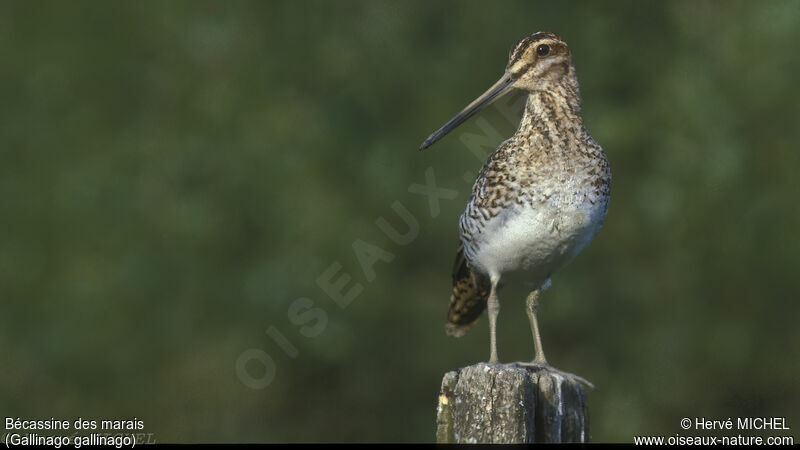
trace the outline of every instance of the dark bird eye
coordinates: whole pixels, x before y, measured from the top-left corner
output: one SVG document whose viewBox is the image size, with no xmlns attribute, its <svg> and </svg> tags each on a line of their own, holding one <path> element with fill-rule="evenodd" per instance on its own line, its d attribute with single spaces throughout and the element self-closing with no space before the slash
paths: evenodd
<svg viewBox="0 0 800 450">
<path fill-rule="evenodd" d="M 548 55 L 550 51 L 550 47 L 546 44 L 542 44 L 537 47 L 537 54 L 540 56 L 544 56 Z"/>
</svg>

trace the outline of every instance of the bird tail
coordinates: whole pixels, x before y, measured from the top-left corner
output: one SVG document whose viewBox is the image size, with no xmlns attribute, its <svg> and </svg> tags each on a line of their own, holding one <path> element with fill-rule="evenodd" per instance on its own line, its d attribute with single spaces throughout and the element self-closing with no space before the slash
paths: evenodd
<svg viewBox="0 0 800 450">
<path fill-rule="evenodd" d="M 488 277 L 473 270 L 469 267 L 464 256 L 462 243 L 458 248 L 453 271 L 453 289 L 450 301 L 445 328 L 447 334 L 455 337 L 459 337 L 466 333 L 479 319 L 486 307 L 490 289 L 490 281 Z"/>
</svg>

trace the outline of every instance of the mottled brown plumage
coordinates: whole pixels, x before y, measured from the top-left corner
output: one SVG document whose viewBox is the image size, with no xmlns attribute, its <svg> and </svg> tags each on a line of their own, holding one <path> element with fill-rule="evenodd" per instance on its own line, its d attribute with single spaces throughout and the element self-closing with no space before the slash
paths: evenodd
<svg viewBox="0 0 800 450">
<path fill-rule="evenodd" d="M 453 289 L 446 328 L 449 334 L 459 336 L 468 330 L 488 305 L 490 323 L 491 361 L 497 361 L 495 329 L 499 305 L 496 292 L 500 278 L 506 272 L 522 271 L 533 289 L 526 303 L 536 350 L 535 364 L 546 365 L 536 320 L 539 293 L 549 285 L 551 275 L 568 263 L 590 242 L 602 225 L 607 211 L 611 173 L 605 153 L 589 134 L 583 124 L 578 84 L 570 52 L 565 42 L 553 33 L 536 33 L 519 41 L 511 50 L 504 75 L 493 87 L 469 105 L 423 143 L 421 149 L 428 147 L 484 107 L 514 87 L 529 92 L 519 129 L 492 153 L 481 170 L 472 190 L 472 195 L 459 222 L 461 242 L 453 274 Z"/>
<path fill-rule="evenodd" d="M 447 334 L 455 337 L 459 337 L 466 333 L 478 320 L 486 307 L 490 286 L 489 278 L 482 274 L 473 272 L 469 267 L 463 255 L 463 246 L 459 245 L 456 257 L 452 276 L 453 290 L 447 315 L 446 328 Z"/>
</svg>

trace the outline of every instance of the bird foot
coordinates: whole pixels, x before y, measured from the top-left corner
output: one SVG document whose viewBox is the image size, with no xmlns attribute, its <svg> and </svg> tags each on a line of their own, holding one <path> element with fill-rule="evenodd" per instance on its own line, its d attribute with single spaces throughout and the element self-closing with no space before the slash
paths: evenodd
<svg viewBox="0 0 800 450">
<path fill-rule="evenodd" d="M 595 390 L 595 386 L 583 377 L 557 369 L 545 362 L 532 361 L 530 362 L 516 362 L 515 364 L 521 367 L 529 368 L 533 368 L 541 371 L 545 371 L 558 374 L 574 382 L 579 382 L 592 390 Z"/>
</svg>

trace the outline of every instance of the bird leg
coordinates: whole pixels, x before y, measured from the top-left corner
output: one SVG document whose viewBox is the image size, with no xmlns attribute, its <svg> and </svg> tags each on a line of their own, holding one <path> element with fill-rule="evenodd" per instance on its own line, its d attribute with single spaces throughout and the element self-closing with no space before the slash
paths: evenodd
<svg viewBox="0 0 800 450">
<path fill-rule="evenodd" d="M 569 379 L 577 381 L 582 383 L 591 389 L 595 389 L 594 385 L 586 379 L 571 373 L 564 372 L 549 365 L 546 360 L 543 350 L 536 314 L 538 310 L 538 298 L 540 293 L 540 289 L 536 289 L 529 294 L 526 300 L 527 312 L 533 337 L 535 348 L 535 356 L 533 361 L 527 363 L 521 362 L 517 365 L 524 367 L 531 367 L 557 373 Z"/>
<path fill-rule="evenodd" d="M 488 300 L 488 310 L 490 330 L 490 363 L 497 363 L 498 361 L 496 338 L 496 322 L 500 307 L 496 292 L 498 277 L 491 277 L 491 288 Z"/>
<path fill-rule="evenodd" d="M 529 294 L 526 300 L 526 310 L 529 320 L 535 348 L 535 357 L 533 361 L 535 363 L 543 365 L 547 365 L 547 363 L 543 350 L 536 314 L 538 310 L 538 299 L 540 292 L 538 288 Z"/>
</svg>

